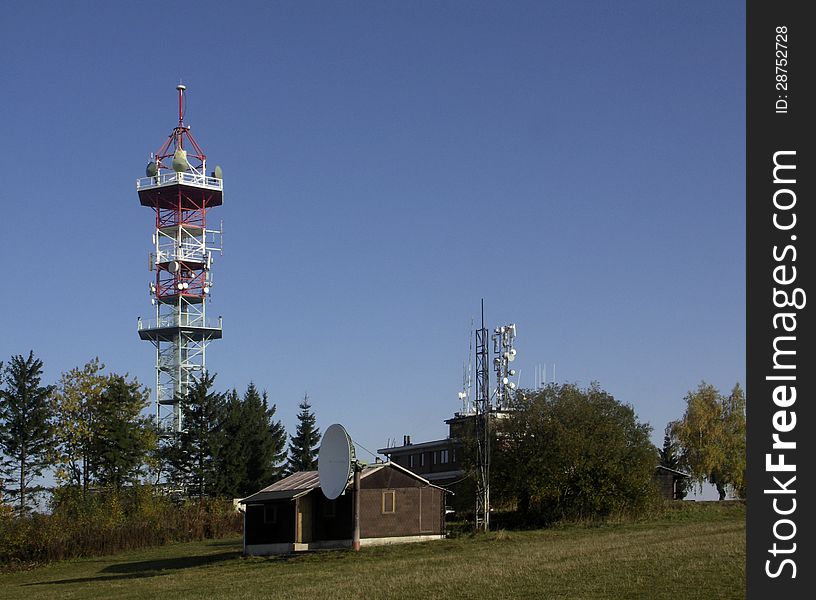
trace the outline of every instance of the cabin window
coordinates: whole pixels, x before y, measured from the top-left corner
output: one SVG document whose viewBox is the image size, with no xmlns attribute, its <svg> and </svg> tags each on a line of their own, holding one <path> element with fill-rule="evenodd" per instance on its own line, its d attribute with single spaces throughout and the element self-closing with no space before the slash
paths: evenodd
<svg viewBox="0 0 816 600">
<path fill-rule="evenodd" d="M 382 493 L 382 514 L 391 514 L 395 513 L 395 490 L 384 490 Z"/>
<path fill-rule="evenodd" d="M 264 505 L 264 524 L 277 524 L 277 505 Z"/>
</svg>

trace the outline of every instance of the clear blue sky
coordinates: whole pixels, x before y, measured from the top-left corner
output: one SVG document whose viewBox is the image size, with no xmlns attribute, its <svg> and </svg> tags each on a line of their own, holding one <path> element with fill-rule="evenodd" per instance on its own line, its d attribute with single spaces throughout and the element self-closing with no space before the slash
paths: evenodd
<svg viewBox="0 0 816 600">
<path fill-rule="evenodd" d="M 45 362 L 47 381 L 97 355 L 115 372 L 128 372 L 148 384 L 153 380 L 153 349 L 136 335 L 136 317 L 151 315 L 147 286 L 152 212 L 139 204 L 133 183 L 175 123 L 177 82 L 188 85 L 188 121 L 211 161 L 225 169 L 225 204 L 210 215 L 225 222 L 224 256 L 215 263 L 211 316 L 224 315 L 224 339 L 209 346 L 208 363 L 222 389 L 254 382 L 269 392 L 286 427 L 293 430 L 298 401 L 308 392 L 322 429 L 340 420 L 360 443 L 372 450 L 408 433 L 417 441 L 445 435 L 443 420 L 456 411 L 471 323 L 484 296 L 488 325 L 517 322 L 520 384 L 529 388 L 536 364 L 557 364 L 557 379 L 586 385 L 594 379 L 654 427 L 653 441 L 660 445 L 664 424 L 683 415 L 683 396 L 703 379 L 725 390 L 745 379 L 744 2 L 412 2 L 136 3 L 7 3 L 0 21 L 0 157 L 3 168 L 0 222 L 2 258 L 0 360 L 33 349 Z"/>
</svg>

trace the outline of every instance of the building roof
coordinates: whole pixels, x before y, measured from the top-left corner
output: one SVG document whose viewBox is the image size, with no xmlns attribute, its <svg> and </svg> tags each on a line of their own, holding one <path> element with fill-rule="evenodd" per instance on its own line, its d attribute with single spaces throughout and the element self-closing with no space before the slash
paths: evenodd
<svg viewBox="0 0 816 600">
<path fill-rule="evenodd" d="M 436 447 L 447 448 L 456 443 L 456 440 L 449 438 L 442 439 L 404 445 L 400 446 L 396 446 L 378 449 L 377 452 L 385 455 L 389 455 L 393 453 L 400 453 L 425 450 Z"/>
<path fill-rule="evenodd" d="M 320 487 L 318 471 L 301 471 L 288 476 L 241 500 L 239 504 L 254 504 L 272 500 L 282 500 L 295 499 L 305 495 L 315 489 Z M 448 491 L 441 487 L 431 483 L 426 479 L 393 462 L 377 463 L 365 466 L 361 474 L 362 479 L 386 467 L 394 468 L 432 487 Z"/>
<path fill-rule="evenodd" d="M 692 475 L 670 468 L 666 467 L 662 465 L 657 465 L 656 469 L 661 469 L 665 470 L 682 477 L 690 478 L 691 476 Z"/>
<path fill-rule="evenodd" d="M 319 480 L 318 471 L 300 471 L 286 477 L 241 500 L 241 504 L 248 504 L 267 501 L 269 500 L 292 499 L 302 496 L 319 486 Z"/>
<path fill-rule="evenodd" d="M 457 479 L 462 477 L 466 475 L 465 471 L 461 469 L 454 470 L 450 470 L 441 472 L 435 472 L 425 473 L 424 476 L 430 481 L 436 481 L 448 479 Z"/>
</svg>

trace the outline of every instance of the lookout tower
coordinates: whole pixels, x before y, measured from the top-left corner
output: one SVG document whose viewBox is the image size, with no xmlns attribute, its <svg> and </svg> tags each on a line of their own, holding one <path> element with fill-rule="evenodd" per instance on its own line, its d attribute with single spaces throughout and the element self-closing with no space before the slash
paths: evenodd
<svg viewBox="0 0 816 600">
<path fill-rule="evenodd" d="M 148 320 L 137 319 L 139 339 L 150 341 L 156 349 L 155 414 L 158 430 L 167 433 L 182 431 L 181 404 L 193 381 L 204 373 L 206 348 L 210 341 L 222 338 L 221 317 L 208 321 L 206 308 L 213 288 L 212 267 L 214 253 L 221 253 L 222 230 L 208 228 L 208 210 L 223 204 L 223 183 L 221 167 L 217 166 L 208 174 L 206 156 L 184 122 L 186 86 L 178 85 L 178 123 L 156 153 L 151 154 L 144 178 L 137 179 L 136 187 L 141 205 L 151 208 L 155 214 L 155 229 L 152 236 L 152 249 L 149 255 L 149 269 L 156 274 L 149 284 L 149 291 L 155 311 L 154 317 Z"/>
</svg>

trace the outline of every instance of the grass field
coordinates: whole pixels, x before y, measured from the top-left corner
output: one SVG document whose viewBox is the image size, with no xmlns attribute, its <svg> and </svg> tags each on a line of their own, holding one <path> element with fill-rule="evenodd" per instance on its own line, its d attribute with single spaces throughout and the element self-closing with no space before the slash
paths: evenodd
<svg viewBox="0 0 816 600">
<path fill-rule="evenodd" d="M 343 598 L 397 598 L 492 599 L 502 598 L 617 599 L 716 599 L 745 598 L 745 507 L 740 504 L 685 503 L 652 522 L 606 525 L 594 527 L 571 526 L 548 530 L 499 532 L 478 536 L 467 535 L 445 541 L 363 549 L 359 554 L 348 551 L 325 551 L 286 557 L 242 558 L 240 539 L 187 543 L 99 558 L 71 560 L 32 570 L 0 574 L 0 598 L 151 598 L 157 600 L 183 598 L 278 598 L 282 599 Z"/>
</svg>

